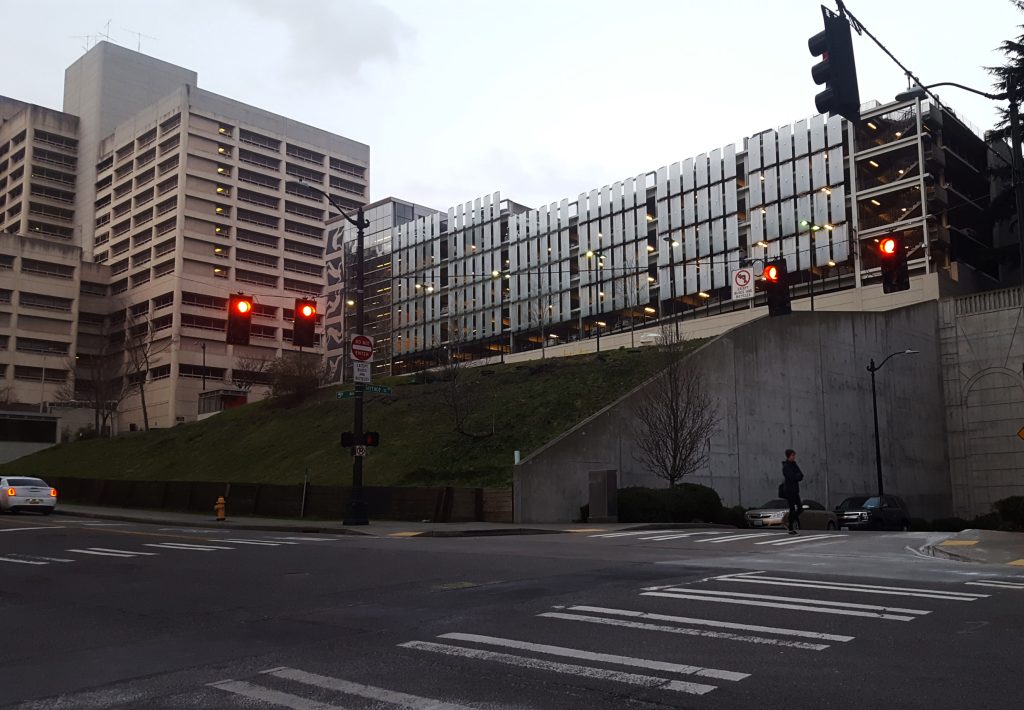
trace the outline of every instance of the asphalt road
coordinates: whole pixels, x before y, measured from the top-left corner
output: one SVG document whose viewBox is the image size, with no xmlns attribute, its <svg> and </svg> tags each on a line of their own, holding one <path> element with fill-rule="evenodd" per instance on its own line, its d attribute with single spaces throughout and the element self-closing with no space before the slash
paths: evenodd
<svg viewBox="0 0 1024 710">
<path fill-rule="evenodd" d="M 673 531 L 604 535 L 590 533 L 478 538 L 372 537 L 230 532 L 26 516 L 1 516 L 0 521 L 0 707 L 42 709 L 327 708 L 586 708 L 1020 708 L 1022 700 L 1020 649 L 1024 646 L 1024 573 L 925 557 L 916 551 L 929 537 L 920 533 L 865 533 L 789 536 L 753 531 Z"/>
</svg>

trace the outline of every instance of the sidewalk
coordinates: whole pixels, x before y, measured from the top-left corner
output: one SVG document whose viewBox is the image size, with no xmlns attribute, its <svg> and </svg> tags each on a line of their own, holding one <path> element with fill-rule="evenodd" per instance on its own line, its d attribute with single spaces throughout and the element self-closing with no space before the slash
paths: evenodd
<svg viewBox="0 0 1024 710">
<path fill-rule="evenodd" d="M 940 542 L 923 546 L 922 551 L 933 556 L 959 561 L 995 565 L 1006 565 L 1024 570 L 1024 533 L 1018 533 L 969 529 L 956 534 L 950 535 Z"/>
<path fill-rule="evenodd" d="M 213 514 L 172 512 L 157 510 L 128 509 L 72 504 L 60 504 L 53 514 L 72 517 L 202 528 L 283 532 L 294 532 L 347 535 L 411 537 L 457 537 L 578 533 L 597 533 L 645 529 L 641 524 L 522 524 L 478 522 L 448 523 L 371 520 L 367 526 L 346 526 L 339 520 L 290 519 L 228 516 L 227 521 L 217 522 Z M 661 525 L 659 529 L 675 527 L 706 527 L 697 525 L 687 526 Z"/>
</svg>

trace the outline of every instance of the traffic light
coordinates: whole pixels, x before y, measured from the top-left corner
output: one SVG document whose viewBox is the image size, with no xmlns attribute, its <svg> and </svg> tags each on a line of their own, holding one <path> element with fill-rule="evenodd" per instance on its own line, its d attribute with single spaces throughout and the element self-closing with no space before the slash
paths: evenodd
<svg viewBox="0 0 1024 710">
<path fill-rule="evenodd" d="M 788 284 L 786 263 L 784 259 L 777 259 L 766 264 L 763 273 L 763 277 L 770 316 L 785 315 L 791 313 L 790 293 Z"/>
<path fill-rule="evenodd" d="M 293 321 L 293 337 L 292 342 L 294 346 L 303 347 L 311 347 L 315 345 L 315 333 L 317 309 L 316 300 L 299 298 L 295 302 Z"/>
<path fill-rule="evenodd" d="M 240 294 L 234 294 L 229 297 L 226 339 L 226 343 L 234 345 L 249 345 L 251 319 L 253 306 L 253 297 Z"/>
<path fill-rule="evenodd" d="M 379 432 L 363 432 L 358 441 L 353 432 L 342 432 L 341 437 L 341 445 L 344 447 L 352 447 L 357 445 L 368 446 L 379 446 L 380 440 L 380 436 Z"/>
<path fill-rule="evenodd" d="M 887 294 L 910 289 L 909 272 L 906 251 L 901 239 L 894 237 L 883 237 L 878 244 L 878 253 L 881 269 L 883 292 Z"/>
<path fill-rule="evenodd" d="M 812 67 L 812 78 L 816 84 L 824 84 L 826 89 L 815 96 L 815 104 L 818 112 L 842 116 L 851 121 L 860 121 L 860 101 L 850 24 L 845 16 L 838 15 L 822 5 L 824 30 L 808 39 L 808 47 L 812 56 L 822 56 L 822 61 Z"/>
</svg>

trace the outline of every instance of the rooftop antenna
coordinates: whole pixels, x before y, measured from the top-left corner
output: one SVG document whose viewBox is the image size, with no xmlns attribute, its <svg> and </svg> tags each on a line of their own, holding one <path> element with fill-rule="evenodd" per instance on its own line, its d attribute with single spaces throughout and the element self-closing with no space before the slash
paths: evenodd
<svg viewBox="0 0 1024 710">
<path fill-rule="evenodd" d="M 83 50 L 88 51 L 91 47 L 95 40 L 96 35 L 79 35 L 71 36 L 71 38 L 84 40 L 83 46 Z"/>
<path fill-rule="evenodd" d="M 112 19 L 108 19 L 104 26 L 104 31 L 98 35 L 109 42 L 115 41 L 110 37 L 109 31 Z"/>
<path fill-rule="evenodd" d="M 158 38 L 136 31 L 122 27 L 123 31 L 124 31 L 137 36 L 137 51 L 141 52 L 141 42 L 142 38 L 151 39 L 155 41 L 159 39 Z"/>
</svg>

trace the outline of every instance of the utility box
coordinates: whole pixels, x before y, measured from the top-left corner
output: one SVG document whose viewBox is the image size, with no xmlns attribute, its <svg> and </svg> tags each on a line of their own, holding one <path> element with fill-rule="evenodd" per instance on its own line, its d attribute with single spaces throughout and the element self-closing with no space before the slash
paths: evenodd
<svg viewBox="0 0 1024 710">
<path fill-rule="evenodd" d="M 589 514 L 588 521 L 596 523 L 612 523 L 617 522 L 617 470 L 598 470 L 589 472 Z"/>
</svg>

